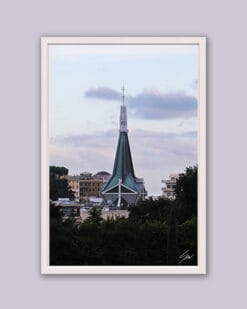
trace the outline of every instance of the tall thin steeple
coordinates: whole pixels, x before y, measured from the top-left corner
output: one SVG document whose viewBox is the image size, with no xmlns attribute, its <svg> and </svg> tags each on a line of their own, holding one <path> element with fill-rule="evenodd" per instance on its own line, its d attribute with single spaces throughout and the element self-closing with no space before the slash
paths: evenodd
<svg viewBox="0 0 247 309">
<path fill-rule="evenodd" d="M 125 89 L 123 85 L 122 92 L 123 92 L 122 97 L 122 102 L 120 110 L 120 127 L 119 131 L 122 132 L 128 132 L 127 125 L 127 114 L 125 102 Z"/>
<path fill-rule="evenodd" d="M 122 95 L 122 105 L 124 105 L 124 103 L 125 93 L 124 95 L 125 89 L 123 84 L 122 90 L 123 94 Z"/>
<path fill-rule="evenodd" d="M 127 120 L 127 109 L 125 103 L 125 90 L 123 86 L 122 91 L 122 100 L 120 108 L 120 121 L 119 136 L 115 158 L 112 175 L 108 182 L 105 184 L 101 190 L 101 193 L 106 203 L 110 202 L 114 205 L 118 207 L 125 205 L 136 204 L 139 199 L 143 199 L 147 193 L 145 189 L 143 179 L 137 178 L 135 175 L 134 170 L 128 137 Z"/>
</svg>

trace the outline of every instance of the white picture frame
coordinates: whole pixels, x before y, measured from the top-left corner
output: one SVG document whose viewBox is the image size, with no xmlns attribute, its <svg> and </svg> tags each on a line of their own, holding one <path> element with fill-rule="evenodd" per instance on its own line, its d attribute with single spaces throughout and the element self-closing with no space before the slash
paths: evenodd
<svg viewBox="0 0 247 309">
<path fill-rule="evenodd" d="M 41 274 L 60 274 L 87 275 L 91 274 L 104 275 L 177 275 L 206 274 L 206 38 L 204 37 L 42 37 L 41 40 Z M 49 92 L 49 72 L 48 67 L 49 53 L 48 48 L 50 44 L 135 44 L 170 44 L 185 45 L 196 44 L 199 48 L 199 77 L 198 118 L 199 122 L 198 131 L 198 266 L 53 266 L 49 265 L 49 163 L 48 144 L 49 138 L 48 134 Z"/>
</svg>

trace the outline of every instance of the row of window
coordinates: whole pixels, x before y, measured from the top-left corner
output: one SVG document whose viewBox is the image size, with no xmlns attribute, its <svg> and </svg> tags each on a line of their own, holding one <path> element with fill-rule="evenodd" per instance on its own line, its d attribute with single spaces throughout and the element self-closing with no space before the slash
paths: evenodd
<svg viewBox="0 0 247 309">
<path fill-rule="evenodd" d="M 175 189 L 175 185 L 167 185 L 167 188 Z"/>
<path fill-rule="evenodd" d="M 80 188 L 85 187 L 96 187 L 94 186 L 99 187 L 103 184 L 101 183 L 83 183 L 85 184 L 80 184 Z"/>
<path fill-rule="evenodd" d="M 168 192 L 166 193 L 167 197 L 171 197 L 175 196 L 173 192 Z"/>
<path fill-rule="evenodd" d="M 98 193 L 100 191 L 98 190 L 87 188 L 83 188 L 80 192 L 80 193 L 84 194 L 82 193 L 89 192 L 94 192 Z"/>
<path fill-rule="evenodd" d="M 88 182 L 90 183 L 85 183 L 81 184 L 83 183 L 80 184 L 80 188 L 85 187 L 99 187 L 103 184 L 101 183 L 92 183 Z M 74 189 L 79 189 L 79 186 L 71 185 L 71 188 Z"/>
</svg>

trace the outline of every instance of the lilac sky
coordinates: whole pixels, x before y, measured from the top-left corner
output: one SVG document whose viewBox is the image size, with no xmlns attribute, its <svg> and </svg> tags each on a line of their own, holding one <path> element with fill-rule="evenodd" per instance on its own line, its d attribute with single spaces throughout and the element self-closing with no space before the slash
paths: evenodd
<svg viewBox="0 0 247 309">
<path fill-rule="evenodd" d="M 86 171 L 94 173 L 103 170 L 112 172 L 118 136 L 121 89 L 124 83 L 126 91 L 126 100 L 128 119 L 129 138 L 134 166 L 136 175 L 143 178 L 149 195 L 160 195 L 162 186 L 161 179 L 166 178 L 172 173 L 183 172 L 186 167 L 197 163 L 197 125 L 198 69 L 198 46 L 192 45 L 50 45 L 49 50 L 49 122 L 50 148 L 50 165 L 67 166 L 71 175 Z"/>
</svg>

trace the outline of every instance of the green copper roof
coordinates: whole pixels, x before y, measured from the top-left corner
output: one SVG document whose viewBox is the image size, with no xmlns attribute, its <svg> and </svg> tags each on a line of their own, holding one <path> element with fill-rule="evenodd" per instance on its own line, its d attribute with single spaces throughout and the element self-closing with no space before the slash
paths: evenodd
<svg viewBox="0 0 247 309">
<path fill-rule="evenodd" d="M 131 155 L 129 143 L 128 136 L 127 132 L 120 132 L 118 142 L 113 171 L 111 179 L 109 181 L 103 189 L 103 191 L 105 191 L 117 185 L 118 185 L 119 179 L 121 179 L 121 183 L 127 187 L 137 192 L 138 192 L 138 189 L 136 185 L 136 177 L 134 171 Z"/>
<path fill-rule="evenodd" d="M 132 204 L 136 204 L 139 199 L 143 199 L 147 193 L 145 189 L 143 179 L 138 179 L 135 175 L 131 155 L 129 142 L 128 138 L 127 119 L 127 111 L 126 106 L 124 100 L 124 87 L 123 90 L 123 101 L 120 108 L 120 121 L 119 136 L 113 171 L 112 175 L 109 181 L 105 184 L 101 190 L 102 195 L 106 203 L 110 202 L 118 207 L 125 204 L 129 205 Z"/>
</svg>

